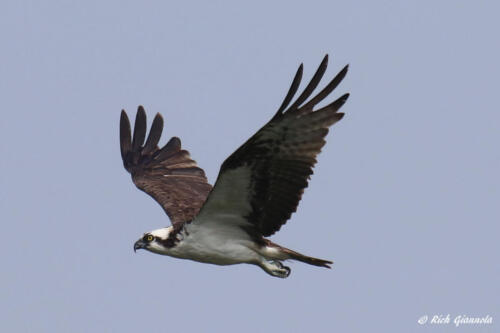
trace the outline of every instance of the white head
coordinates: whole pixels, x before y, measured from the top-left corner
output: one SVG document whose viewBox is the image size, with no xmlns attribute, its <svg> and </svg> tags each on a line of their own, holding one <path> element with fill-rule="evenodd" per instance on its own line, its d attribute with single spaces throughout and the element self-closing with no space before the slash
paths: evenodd
<svg viewBox="0 0 500 333">
<path fill-rule="evenodd" d="M 139 240 L 135 242 L 134 247 L 134 253 L 138 249 L 144 249 L 155 253 L 162 254 L 166 254 L 168 250 L 167 244 L 167 240 L 173 228 L 172 226 L 164 228 L 158 229 L 149 232 L 144 234 Z"/>
</svg>

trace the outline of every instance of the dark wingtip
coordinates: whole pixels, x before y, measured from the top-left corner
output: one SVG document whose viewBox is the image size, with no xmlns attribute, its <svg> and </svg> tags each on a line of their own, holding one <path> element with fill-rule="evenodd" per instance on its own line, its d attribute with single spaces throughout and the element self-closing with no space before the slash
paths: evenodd
<svg viewBox="0 0 500 333">
<path fill-rule="evenodd" d="M 322 260 L 322 267 L 324 267 L 330 269 L 331 269 L 331 266 L 329 266 L 334 264 L 334 262 L 333 261 L 327 260 Z"/>
<path fill-rule="evenodd" d="M 158 154 L 154 157 L 156 158 L 154 159 L 161 160 L 165 159 L 181 150 L 181 140 L 177 137 L 174 136 L 168 141 L 166 145 L 162 147 Z"/>
<path fill-rule="evenodd" d="M 128 117 L 124 109 L 122 109 L 120 119 L 120 147 L 122 159 L 125 160 L 127 152 L 130 151 L 131 145 L 131 131 L 130 122 Z"/>
<path fill-rule="evenodd" d="M 313 103 L 307 102 L 303 108 L 299 109 L 302 104 L 309 98 L 318 85 L 326 71 L 326 69 L 328 66 L 328 54 L 326 54 L 318 67 L 311 80 L 302 93 L 297 99 L 287 110 L 292 112 L 296 110 L 301 110 L 306 112 L 312 110 L 309 106 Z M 311 99 L 314 100 L 315 98 Z"/>
<path fill-rule="evenodd" d="M 171 146 L 171 148 L 175 148 L 176 150 L 180 150 L 181 148 L 181 141 L 179 137 L 175 136 L 171 138 L 167 144 L 170 144 Z"/>
<path fill-rule="evenodd" d="M 349 69 L 350 64 L 349 66 L 349 64 L 345 65 L 344 68 L 338 73 L 342 73 L 344 78 L 345 74 L 346 75 Z"/>
<path fill-rule="evenodd" d="M 346 75 L 348 70 L 348 65 L 346 65 L 319 93 L 308 102 L 301 107 L 305 110 L 311 110 L 319 103 L 325 98 L 339 85 Z"/>
<path fill-rule="evenodd" d="M 282 113 L 287 107 L 290 103 L 297 91 L 301 82 L 303 73 L 303 63 L 301 63 L 298 68 L 295 75 L 291 85 L 287 94 L 281 105 L 276 113 L 274 117 L 276 117 L 282 114 Z"/>
<path fill-rule="evenodd" d="M 133 137 L 132 142 L 132 150 L 135 151 L 139 151 L 139 150 L 144 143 L 145 138 L 146 134 L 146 122 L 147 120 L 145 111 L 142 105 L 140 105 L 137 112 L 135 121 Z"/>
<path fill-rule="evenodd" d="M 344 104 L 347 100 L 350 94 L 348 93 L 346 93 L 330 104 L 316 111 L 319 112 L 329 110 L 335 112 L 339 110 Z"/>
<path fill-rule="evenodd" d="M 328 64 L 329 56 L 328 54 L 325 54 L 324 59 L 323 57 L 322 63 L 325 63 L 326 66 Z"/>
<path fill-rule="evenodd" d="M 303 91 L 299 96 L 295 102 L 287 109 L 287 112 L 295 110 L 299 108 L 310 96 L 316 88 L 321 80 L 327 68 L 328 64 L 328 56 L 326 55 L 323 59 L 321 63 L 310 81 Z"/>
<path fill-rule="evenodd" d="M 343 101 L 341 102 L 344 103 L 348 100 L 348 99 L 350 95 L 350 93 L 346 93 L 340 97 L 339 100 Z"/>
<path fill-rule="evenodd" d="M 335 88 L 343 79 L 344 79 L 347 73 L 349 68 L 349 64 L 347 64 L 336 76 L 333 81 L 336 82 Z"/>
<path fill-rule="evenodd" d="M 159 140 L 160 140 L 163 129 L 163 118 L 160 113 L 157 113 L 152 123 L 148 138 L 147 139 L 142 152 L 142 155 L 146 155 L 151 153 L 157 149 L 157 147 Z"/>
</svg>

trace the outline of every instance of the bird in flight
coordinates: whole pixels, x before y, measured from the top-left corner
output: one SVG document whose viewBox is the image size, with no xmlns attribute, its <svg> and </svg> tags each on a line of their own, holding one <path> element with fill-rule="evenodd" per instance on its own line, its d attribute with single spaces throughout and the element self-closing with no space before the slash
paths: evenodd
<svg viewBox="0 0 500 333">
<path fill-rule="evenodd" d="M 310 98 L 326 71 L 328 59 L 326 55 L 310 82 L 296 100 L 290 105 L 299 87 L 303 71 L 303 64 L 299 66 L 285 99 L 272 119 L 223 162 L 214 186 L 209 184 L 204 172 L 181 146 L 180 138 L 172 137 L 162 149 L 158 145 L 163 129 L 163 118 L 159 113 L 155 116 L 146 140 L 146 115 L 143 107 L 139 105 L 132 136 L 130 122 L 126 112 L 122 109 L 120 123 L 120 146 L 124 167 L 131 175 L 135 185 L 155 199 L 162 207 L 171 220 L 172 226 L 161 228 L 144 234 L 134 245 L 134 250 L 143 249 L 158 254 L 219 265 L 230 265 L 243 263 L 256 265 L 272 276 L 283 278 L 289 277 L 291 269 L 282 263 L 286 260 L 295 260 L 316 266 L 329 268 L 333 262 L 304 255 L 274 243 L 265 237 L 271 236 L 281 228 L 296 210 L 308 182 L 330 126 L 342 119 L 344 114 L 338 112 L 349 96 L 345 94 L 326 106 L 319 108 L 314 108 L 333 91 L 347 74 L 347 65 L 316 95 Z"/>
</svg>

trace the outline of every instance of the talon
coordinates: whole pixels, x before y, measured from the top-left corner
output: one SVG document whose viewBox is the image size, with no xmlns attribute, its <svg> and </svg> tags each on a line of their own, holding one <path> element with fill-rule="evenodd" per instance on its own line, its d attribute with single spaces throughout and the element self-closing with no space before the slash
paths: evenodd
<svg viewBox="0 0 500 333">
<path fill-rule="evenodd" d="M 286 273 L 285 277 L 288 277 L 290 275 L 291 271 L 291 269 L 289 267 L 282 265 L 282 268 L 286 270 Z"/>
</svg>

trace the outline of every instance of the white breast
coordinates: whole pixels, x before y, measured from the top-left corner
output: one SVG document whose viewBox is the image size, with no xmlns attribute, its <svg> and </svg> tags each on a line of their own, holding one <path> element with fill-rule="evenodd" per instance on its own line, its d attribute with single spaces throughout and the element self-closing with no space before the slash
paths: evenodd
<svg viewBox="0 0 500 333">
<path fill-rule="evenodd" d="M 181 235 L 182 239 L 176 246 L 170 249 L 167 254 L 176 257 L 220 265 L 228 265 L 240 263 L 252 263 L 258 261 L 259 255 L 254 251 L 255 247 L 254 243 L 246 232 L 238 226 L 242 221 L 235 223 L 226 223 L 230 221 L 195 221 L 199 223 L 191 223 L 187 225 Z"/>
</svg>

